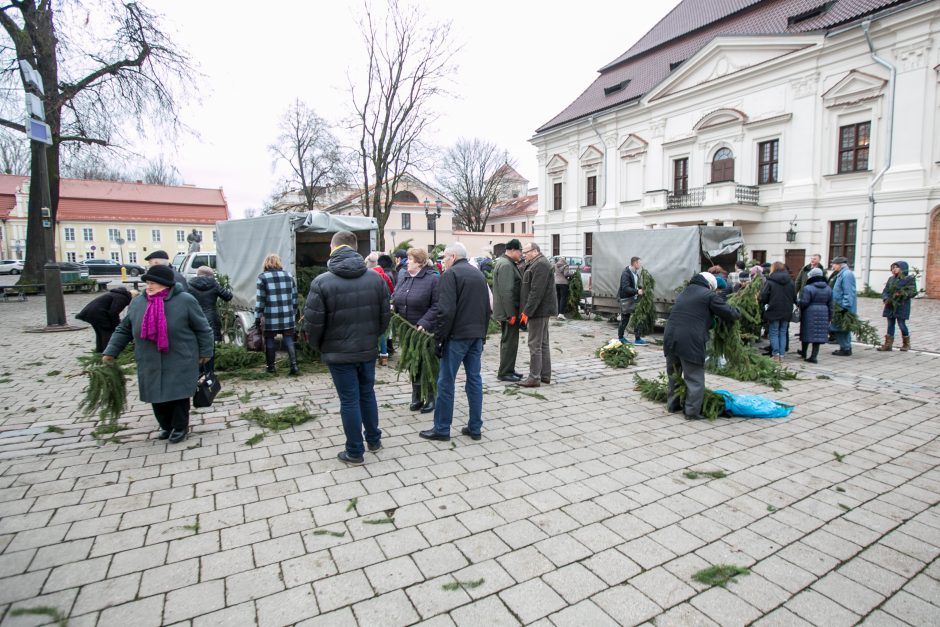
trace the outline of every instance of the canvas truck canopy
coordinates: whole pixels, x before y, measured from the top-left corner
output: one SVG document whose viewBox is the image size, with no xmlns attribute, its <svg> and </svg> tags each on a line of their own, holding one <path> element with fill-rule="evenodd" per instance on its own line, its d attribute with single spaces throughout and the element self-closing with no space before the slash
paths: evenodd
<svg viewBox="0 0 940 627">
<path fill-rule="evenodd" d="M 329 214 L 321 212 L 275 214 L 240 220 L 231 220 L 218 223 L 217 262 L 219 274 L 228 275 L 234 296 L 234 305 L 240 309 L 254 309 L 256 277 L 261 273 L 264 259 L 269 254 L 279 255 L 286 270 L 296 275 L 298 263 L 302 265 L 325 264 L 329 254 L 329 241 L 333 234 L 344 229 L 356 233 L 360 246 L 360 252 L 372 250 L 376 243 L 377 224 L 374 218 Z"/>
</svg>

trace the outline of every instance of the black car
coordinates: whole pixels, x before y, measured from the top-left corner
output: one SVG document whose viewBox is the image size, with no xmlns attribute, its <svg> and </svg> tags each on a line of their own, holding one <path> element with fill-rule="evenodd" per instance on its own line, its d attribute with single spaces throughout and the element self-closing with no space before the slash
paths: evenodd
<svg viewBox="0 0 940 627">
<path fill-rule="evenodd" d="M 129 276 L 138 276 L 144 274 L 146 270 L 141 266 L 129 263 L 123 264 L 117 262 L 109 259 L 91 259 L 83 261 L 80 265 L 87 269 L 90 276 L 101 275 L 120 275 L 122 267 L 125 268 Z"/>
<path fill-rule="evenodd" d="M 59 266 L 60 272 L 79 272 L 82 278 L 86 278 L 89 276 L 89 272 L 86 266 L 78 263 L 65 261 L 58 261 L 57 264 Z"/>
</svg>

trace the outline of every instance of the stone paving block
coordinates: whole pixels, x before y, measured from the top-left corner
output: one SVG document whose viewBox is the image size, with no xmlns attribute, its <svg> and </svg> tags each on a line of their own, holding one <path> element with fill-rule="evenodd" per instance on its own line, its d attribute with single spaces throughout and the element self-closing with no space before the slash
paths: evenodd
<svg viewBox="0 0 940 627">
<path fill-rule="evenodd" d="M 256 521 L 221 529 L 221 549 L 224 550 L 257 543 L 269 539 L 270 535 L 269 529 L 266 521 Z"/>
<path fill-rule="evenodd" d="M 500 592 L 499 596 L 509 609 L 525 623 L 529 623 L 559 610 L 566 605 L 565 600 L 561 597 L 546 583 L 540 579 L 533 579 Z"/>
<path fill-rule="evenodd" d="M 163 616 L 166 624 L 170 624 L 200 615 L 209 613 L 225 607 L 225 589 L 224 582 L 220 580 L 215 580 L 178 589 L 167 593 Z"/>
<path fill-rule="evenodd" d="M 418 529 L 425 538 L 432 546 L 445 543 L 471 535 L 464 525 L 455 517 L 449 517 L 425 523 L 418 525 Z"/>
<path fill-rule="evenodd" d="M 423 576 L 411 558 L 406 556 L 384 561 L 365 568 L 364 571 L 376 594 L 381 595 L 391 591 L 406 587 L 424 580 Z"/>
<path fill-rule="evenodd" d="M 483 563 L 475 564 L 451 574 L 457 582 L 475 582 L 482 581 L 482 584 L 476 587 L 468 587 L 464 590 L 474 599 L 479 599 L 515 585 L 516 581 L 494 560 L 489 560 Z"/>
<path fill-rule="evenodd" d="M 603 580 L 609 585 L 622 583 L 643 570 L 638 565 L 616 549 L 607 549 L 583 561 L 582 564 Z"/>
<path fill-rule="evenodd" d="M 520 625 L 519 621 L 510 613 L 503 602 L 495 594 L 456 609 L 450 613 L 450 617 L 458 627 L 477 627 L 481 625 L 491 625 L 495 627 L 514 627 Z"/>
<path fill-rule="evenodd" d="M 29 566 L 29 570 L 38 570 L 83 560 L 87 557 L 91 549 L 93 541 L 92 539 L 84 539 L 60 543 L 53 546 L 42 547 L 36 552 L 34 558 Z"/>
<path fill-rule="evenodd" d="M 837 572 L 832 572 L 813 584 L 811 588 L 824 596 L 861 616 L 865 616 L 878 606 L 885 600 L 884 596 L 856 582 Z"/>
<path fill-rule="evenodd" d="M 662 612 L 661 608 L 636 589 L 628 584 L 610 588 L 595 595 L 591 600 L 606 613 L 611 616 L 616 617 L 618 621 L 627 624 L 639 624 L 653 617 Z"/>
<path fill-rule="evenodd" d="M 568 535 L 560 535 L 540 541 L 535 544 L 535 548 L 549 559 L 554 564 L 559 567 L 588 557 L 593 553 L 590 550 L 572 537 Z"/>
<path fill-rule="evenodd" d="M 313 585 L 318 605 L 321 612 L 326 612 L 373 597 L 374 593 L 362 569 L 315 581 Z"/>
<path fill-rule="evenodd" d="M 415 527 L 409 527 L 389 533 L 385 533 L 377 537 L 376 539 L 386 557 L 390 559 L 403 555 L 411 554 L 428 547 L 430 545 Z"/>
<path fill-rule="evenodd" d="M 465 538 L 458 539 L 454 543 L 467 558 L 472 563 L 478 563 L 498 556 L 509 552 L 510 548 L 492 531 L 487 531 Z"/>
<path fill-rule="evenodd" d="M 278 627 L 295 623 L 317 615 L 319 611 L 313 589 L 309 583 L 279 593 L 264 597 L 256 601 L 258 623 L 259 627 Z"/>
<path fill-rule="evenodd" d="M 256 543 L 252 545 L 255 564 L 260 567 L 269 564 L 282 561 L 302 555 L 306 552 L 304 544 L 300 535 L 295 533 L 293 534 Z"/>
<path fill-rule="evenodd" d="M 461 569 L 469 563 L 467 559 L 453 543 L 448 543 L 413 553 L 411 556 L 426 578 L 431 578 Z"/>
<path fill-rule="evenodd" d="M 843 625 L 855 625 L 860 620 L 859 616 L 826 597 L 813 590 L 806 590 L 794 596 L 783 606 L 813 624 L 824 624 L 836 627 Z"/>
<path fill-rule="evenodd" d="M 657 567 L 630 578 L 629 583 L 661 607 L 668 608 L 683 602 L 697 593 L 693 588 L 662 567 Z"/>
<path fill-rule="evenodd" d="M 98 624 L 102 627 L 126 627 L 130 625 L 137 627 L 159 627 L 164 624 L 163 613 L 164 595 L 160 594 L 107 609 L 101 612 Z"/>
<path fill-rule="evenodd" d="M 82 586 L 74 605 L 71 610 L 71 614 L 76 616 L 118 605 L 132 601 L 137 598 L 141 576 L 139 572 Z"/>
<path fill-rule="evenodd" d="M 917 574 L 924 566 L 922 562 L 881 544 L 877 544 L 867 549 L 860 554 L 862 558 L 873 563 L 878 566 L 889 571 L 896 573 L 906 578 L 911 578 Z"/>
<path fill-rule="evenodd" d="M 359 627 L 351 607 L 346 607 L 341 609 L 298 622 L 295 627 Z"/>
<path fill-rule="evenodd" d="M 455 580 L 452 576 L 446 575 L 407 588 L 405 592 L 422 619 L 427 619 L 447 612 L 454 608 L 468 603 L 470 599 L 466 591 L 461 588 L 453 589 L 444 589 L 445 584 L 454 584 Z"/>
<path fill-rule="evenodd" d="M 404 591 L 398 590 L 355 604 L 352 609 L 360 625 L 387 625 L 391 627 L 409 625 L 417 622 L 421 619 Z"/>
<path fill-rule="evenodd" d="M 548 584 L 570 605 L 575 604 L 606 588 L 606 584 L 583 565 L 579 564 L 570 564 L 557 570 L 546 574 L 541 578 Z"/>
<path fill-rule="evenodd" d="M 373 537 L 333 547 L 330 551 L 340 573 L 361 568 L 384 560 L 385 558 L 378 544 Z"/>
<path fill-rule="evenodd" d="M 51 572 L 43 588 L 43 592 L 47 593 L 79 586 L 101 580 L 105 578 L 110 561 L 110 556 L 107 556 L 64 565 L 55 567 Z"/>
<path fill-rule="evenodd" d="M 311 582 L 337 574 L 336 566 L 328 551 L 321 551 L 316 553 L 311 553 L 282 562 L 281 567 L 285 585 L 291 588 L 302 584 Z"/>
<path fill-rule="evenodd" d="M 940 607 L 933 603 L 929 603 L 903 590 L 890 598 L 881 608 L 887 613 L 902 620 L 911 625 L 935 625 L 940 624 Z M 936 602 L 937 598 L 932 600 Z"/>
<path fill-rule="evenodd" d="M 722 626 L 745 625 L 755 620 L 761 616 L 761 612 L 738 597 L 733 593 L 733 589 L 728 589 L 717 587 L 713 587 L 689 600 L 691 605 Z"/>
<path fill-rule="evenodd" d="M 145 570 L 144 569 L 141 581 L 141 589 L 148 594 L 158 594 L 194 584 L 199 581 L 199 559 L 191 559 Z"/>
<path fill-rule="evenodd" d="M 253 625 L 256 621 L 255 603 L 251 602 L 247 602 L 241 604 L 227 607 L 224 609 L 199 616 L 192 620 L 192 627 L 232 627 L 240 625 Z"/>
<path fill-rule="evenodd" d="M 780 607 L 764 616 L 753 624 L 763 627 L 813 627 L 812 624 L 806 621 L 784 607 Z"/>
<path fill-rule="evenodd" d="M 224 551 L 214 552 L 200 557 L 200 581 L 207 581 L 212 579 L 223 578 L 233 574 L 251 570 L 255 566 L 251 547 L 246 546 Z"/>
</svg>

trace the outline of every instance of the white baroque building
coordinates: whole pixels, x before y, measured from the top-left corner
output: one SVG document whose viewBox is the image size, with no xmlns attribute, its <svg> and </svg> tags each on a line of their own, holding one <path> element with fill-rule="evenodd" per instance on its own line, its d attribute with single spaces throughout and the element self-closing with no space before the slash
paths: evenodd
<svg viewBox="0 0 940 627">
<path fill-rule="evenodd" d="M 531 141 L 538 150 L 540 200 L 535 229 L 552 254 L 590 255 L 593 232 L 699 224 L 740 225 L 750 257 L 786 261 L 794 273 L 818 251 L 826 261 L 841 254 L 851 259 L 861 289 L 866 282 L 880 291 L 892 262 L 902 258 L 928 275 L 920 280 L 930 296 L 940 296 L 940 15 L 939 1 L 839 0 L 684 0 L 622 56 L 600 70 L 597 80 L 565 110 L 538 129 Z"/>
</svg>

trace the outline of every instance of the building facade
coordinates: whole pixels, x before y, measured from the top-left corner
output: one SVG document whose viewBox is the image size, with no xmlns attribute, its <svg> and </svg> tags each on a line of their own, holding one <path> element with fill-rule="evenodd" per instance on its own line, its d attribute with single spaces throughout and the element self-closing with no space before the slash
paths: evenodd
<svg viewBox="0 0 940 627">
<path fill-rule="evenodd" d="M 171 256 L 188 250 L 187 237 L 194 229 L 202 235 L 202 250 L 214 251 L 217 234 L 214 223 L 229 219 L 228 207 L 222 189 L 208 189 L 189 186 L 165 186 L 107 181 L 61 179 L 59 204 L 55 228 L 56 260 L 79 262 L 89 259 L 112 259 L 118 262 L 143 264 L 145 257 L 154 250 L 166 250 Z M 0 175 L 0 249 L 4 258 L 25 259 L 29 177 Z"/>
<path fill-rule="evenodd" d="M 940 85 L 940 2 L 848 0 L 816 6 L 788 1 L 685 0 L 623 55 L 604 68 L 591 86 L 560 114 L 541 127 L 531 141 L 537 149 L 541 195 L 535 229 L 556 254 L 589 255 L 594 231 L 664 228 L 676 225 L 712 224 L 741 226 L 749 257 L 785 261 L 794 273 L 816 252 L 827 261 L 844 254 L 864 284 L 881 289 L 893 261 L 903 259 L 925 272 L 929 295 L 940 296 Z"/>
</svg>

